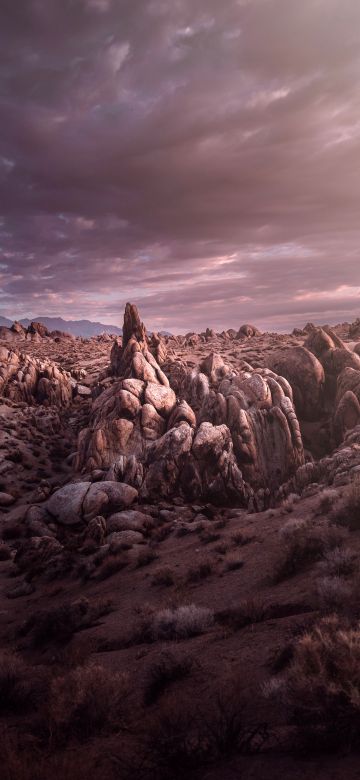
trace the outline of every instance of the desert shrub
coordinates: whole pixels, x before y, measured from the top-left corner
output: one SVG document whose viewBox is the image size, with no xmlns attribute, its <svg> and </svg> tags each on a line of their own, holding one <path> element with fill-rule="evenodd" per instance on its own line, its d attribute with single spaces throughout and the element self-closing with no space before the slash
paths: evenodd
<svg viewBox="0 0 360 780">
<path fill-rule="evenodd" d="M 210 576 L 213 571 L 213 562 L 209 559 L 204 559 L 196 564 L 196 565 L 189 568 L 187 574 L 186 578 L 188 582 L 195 583 L 200 581 Z"/>
<path fill-rule="evenodd" d="M 322 611 L 329 612 L 343 611 L 348 606 L 352 596 L 352 588 L 345 580 L 338 576 L 329 576 L 321 578 L 317 585 L 319 606 Z"/>
<path fill-rule="evenodd" d="M 221 541 L 214 547 L 214 551 L 220 555 L 225 555 L 229 548 L 229 546 L 227 542 L 225 541 Z"/>
<path fill-rule="evenodd" d="M 224 564 L 226 572 L 227 571 L 232 571 L 237 570 L 243 567 L 244 563 L 244 561 L 237 554 L 233 554 L 228 556 L 225 560 Z"/>
<path fill-rule="evenodd" d="M 164 586 L 169 587 L 174 584 L 174 573 L 170 566 L 164 566 L 157 569 L 154 573 L 152 580 L 152 584 L 156 586 Z"/>
<path fill-rule="evenodd" d="M 324 559 L 320 562 L 319 567 L 323 574 L 330 577 L 345 577 L 353 574 L 358 567 L 356 557 L 353 551 L 349 548 L 334 547 L 334 548 L 325 552 Z"/>
<path fill-rule="evenodd" d="M 0 542 L 0 561 L 5 561 L 11 559 L 11 550 L 9 546 L 5 543 L 4 542 Z"/>
<path fill-rule="evenodd" d="M 217 612 L 215 616 L 216 621 L 230 629 L 235 631 L 243 628 L 248 625 L 261 622 L 266 618 L 267 610 L 262 600 L 254 598 L 244 600 L 237 605 Z"/>
<path fill-rule="evenodd" d="M 151 620 L 150 631 L 150 635 L 153 641 L 171 639 L 185 639 L 203 633 L 210 628 L 213 623 L 213 614 L 212 610 L 203 607 L 199 607 L 194 604 L 190 604 L 171 609 L 172 608 L 164 609 L 154 614 Z"/>
<path fill-rule="evenodd" d="M 310 631 L 304 634 L 295 645 L 293 658 L 285 674 L 270 686 L 269 692 L 286 704 L 290 711 L 291 719 L 297 724 L 300 734 L 314 749 L 342 747 L 354 748 L 360 745 L 360 626 L 343 625 L 336 615 L 324 619 Z"/>
<path fill-rule="evenodd" d="M 298 502 L 300 498 L 298 494 L 291 493 L 283 500 L 282 504 L 282 508 L 285 512 L 290 513 L 294 510 L 294 505 Z"/>
<path fill-rule="evenodd" d="M 87 628 L 95 624 L 99 617 L 108 614 L 111 609 L 111 603 L 108 601 L 96 601 L 91 604 L 85 597 L 73 602 L 66 602 L 60 606 L 53 609 L 37 611 L 26 622 L 21 630 L 21 634 L 25 635 L 31 632 L 33 641 L 35 646 L 42 646 L 50 642 L 66 643 L 70 640 L 74 633 L 82 629 Z"/>
<path fill-rule="evenodd" d="M 226 688 L 219 693 L 215 693 L 210 701 L 196 707 L 193 700 L 183 696 L 175 702 L 170 701 L 162 706 L 160 714 L 149 726 L 144 739 L 146 754 L 152 767 L 156 768 L 156 777 L 163 780 L 188 777 L 190 773 L 208 766 L 224 757 L 240 753 L 257 752 L 263 745 L 267 738 L 266 725 L 261 724 L 245 727 L 243 717 L 243 703 L 236 691 L 230 691 Z"/>
<path fill-rule="evenodd" d="M 174 682 L 184 678 L 189 675 L 193 666 L 193 661 L 190 656 L 176 655 L 168 651 L 164 651 L 160 655 L 148 668 L 145 681 L 144 698 L 144 704 L 150 705 L 157 701 L 167 688 Z"/>
<path fill-rule="evenodd" d="M 145 567 L 157 559 L 157 555 L 152 548 L 145 548 L 140 550 L 137 558 L 136 564 L 137 568 Z"/>
<path fill-rule="evenodd" d="M 326 488 L 320 493 L 319 508 L 320 513 L 329 513 L 338 499 L 339 495 L 337 490 L 333 488 Z"/>
<path fill-rule="evenodd" d="M 231 539 L 232 543 L 236 546 L 243 546 L 247 544 L 251 541 L 252 541 L 253 537 L 246 534 L 244 534 L 244 532 L 239 529 L 236 529 L 231 535 Z"/>
<path fill-rule="evenodd" d="M 15 734 L 9 729 L 4 729 L 0 732 L 1 750 L 1 780 L 53 780 L 74 780 L 81 777 L 91 777 L 91 780 L 113 780 L 114 776 L 107 764 L 106 759 L 94 762 L 93 755 L 77 751 L 67 751 L 51 753 L 47 750 L 39 751 L 38 746 L 34 747 L 20 736 Z"/>
<path fill-rule="evenodd" d="M 96 574 L 96 579 L 101 581 L 106 579 L 114 575 L 123 569 L 127 564 L 127 560 L 121 552 L 117 554 L 110 554 L 103 562 L 99 568 Z"/>
<path fill-rule="evenodd" d="M 61 676 L 54 678 L 50 687 L 48 714 L 51 733 L 55 735 L 56 741 L 65 742 L 71 739 L 86 740 L 95 735 L 117 730 L 123 726 L 125 721 L 125 705 L 128 692 L 128 685 L 126 677 L 122 674 L 108 670 L 98 664 L 89 664 L 85 666 L 80 666 Z"/>
<path fill-rule="evenodd" d="M 349 486 L 346 490 L 343 496 L 335 505 L 332 515 L 332 519 L 338 524 L 347 528 L 352 531 L 356 531 L 360 530 L 360 477 L 357 477 Z"/>
<path fill-rule="evenodd" d="M 212 529 L 210 530 L 203 530 L 199 529 L 201 530 L 200 538 L 202 543 L 205 545 L 215 542 L 221 539 L 221 534 Z"/>
<path fill-rule="evenodd" d="M 0 714 L 12 712 L 23 711 L 25 708 L 34 703 L 34 699 L 37 691 L 34 673 L 20 657 L 14 653 L 2 651 L 0 654 Z"/>
<path fill-rule="evenodd" d="M 279 531 L 280 552 L 275 565 L 274 581 L 278 582 L 299 572 L 306 566 L 319 560 L 330 550 L 343 543 L 345 536 L 343 531 L 327 521 L 321 521 L 317 522 L 312 520 L 295 519 L 287 522 Z"/>
</svg>

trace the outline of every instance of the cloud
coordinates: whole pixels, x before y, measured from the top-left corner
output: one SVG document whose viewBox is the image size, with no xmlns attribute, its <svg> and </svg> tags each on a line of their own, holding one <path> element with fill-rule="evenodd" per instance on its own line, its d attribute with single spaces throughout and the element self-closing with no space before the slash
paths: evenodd
<svg viewBox="0 0 360 780">
<path fill-rule="evenodd" d="M 358 317 L 360 277 L 358 207 L 360 189 L 357 165 L 360 149 L 358 76 L 360 61 L 360 5 L 348 0 L 310 0 L 295 4 L 285 0 L 219 1 L 215 0 L 138 0 L 137 4 L 127 0 L 29 0 L 20 16 L 11 0 L 5 0 L 0 37 L 1 150 L 0 168 L 0 306 L 6 315 L 57 314 L 121 322 L 123 305 L 128 298 L 136 300 L 150 327 L 159 322 L 173 330 L 234 327 L 248 319 L 267 329 L 288 329 L 309 319 L 333 321 Z"/>
</svg>

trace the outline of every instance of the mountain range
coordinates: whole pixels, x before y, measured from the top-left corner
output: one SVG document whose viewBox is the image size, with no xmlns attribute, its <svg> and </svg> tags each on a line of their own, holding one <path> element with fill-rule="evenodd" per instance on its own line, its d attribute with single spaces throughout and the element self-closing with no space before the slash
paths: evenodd
<svg viewBox="0 0 360 780">
<path fill-rule="evenodd" d="M 71 320 L 67 321 L 60 317 L 37 316 L 30 319 L 26 318 L 18 320 L 24 327 L 28 327 L 32 321 L 41 322 L 51 331 L 57 330 L 64 331 L 73 335 L 87 338 L 105 333 L 117 335 L 122 335 L 122 328 L 112 325 L 108 325 L 98 322 L 94 322 L 87 320 Z M 14 321 L 0 315 L 0 327 L 11 327 Z"/>
</svg>

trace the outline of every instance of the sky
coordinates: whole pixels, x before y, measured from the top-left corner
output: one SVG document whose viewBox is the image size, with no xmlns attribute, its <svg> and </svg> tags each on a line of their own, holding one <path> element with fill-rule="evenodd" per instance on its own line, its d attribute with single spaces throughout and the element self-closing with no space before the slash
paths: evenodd
<svg viewBox="0 0 360 780">
<path fill-rule="evenodd" d="M 86 318 L 121 325 L 125 301 L 135 302 L 147 327 L 181 332 L 212 327 L 219 330 L 251 322 L 263 329 L 287 331 L 310 320 L 318 324 L 351 321 L 360 315 L 360 0 L 132 0 L 1 0 L 0 53 L 0 313 L 11 318 L 40 315 Z"/>
</svg>

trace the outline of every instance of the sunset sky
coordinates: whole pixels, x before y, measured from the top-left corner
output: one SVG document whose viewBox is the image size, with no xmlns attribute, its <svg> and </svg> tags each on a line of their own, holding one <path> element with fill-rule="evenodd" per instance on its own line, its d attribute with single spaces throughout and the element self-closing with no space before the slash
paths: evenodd
<svg viewBox="0 0 360 780">
<path fill-rule="evenodd" d="M 0 314 L 10 317 L 51 315 L 121 324 L 124 302 L 136 302 L 148 327 L 176 332 L 237 327 L 246 320 L 268 330 L 286 330 L 307 322 L 337 323 L 360 315 L 360 0 L 1 0 L 0 49 Z"/>
</svg>

